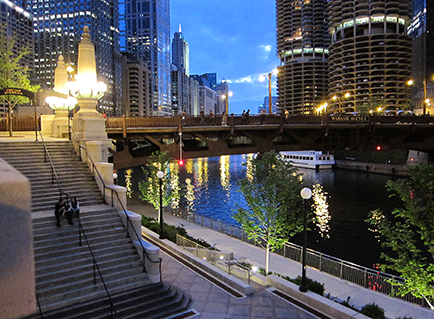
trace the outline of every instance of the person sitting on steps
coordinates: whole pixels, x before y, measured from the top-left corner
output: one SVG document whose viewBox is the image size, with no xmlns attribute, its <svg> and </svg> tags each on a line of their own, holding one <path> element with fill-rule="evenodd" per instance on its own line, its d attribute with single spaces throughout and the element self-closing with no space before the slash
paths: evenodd
<svg viewBox="0 0 434 319">
<path fill-rule="evenodd" d="M 72 196 L 70 202 L 70 207 L 71 215 L 74 214 L 76 214 L 78 220 L 79 218 L 80 210 L 79 206 L 79 202 L 75 196 Z"/>
<path fill-rule="evenodd" d="M 67 218 L 70 225 L 73 225 L 72 218 L 72 213 L 65 199 L 61 197 L 58 202 L 55 206 L 55 213 L 57 225 L 57 227 L 60 227 L 60 218 L 64 213 Z"/>
</svg>

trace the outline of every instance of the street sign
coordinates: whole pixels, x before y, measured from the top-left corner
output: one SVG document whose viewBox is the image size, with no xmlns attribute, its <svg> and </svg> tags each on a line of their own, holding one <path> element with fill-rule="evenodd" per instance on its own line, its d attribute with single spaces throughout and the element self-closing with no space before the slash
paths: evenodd
<svg viewBox="0 0 434 319">
<path fill-rule="evenodd" d="M 5 95 L 11 95 L 24 96 L 30 99 L 34 99 L 35 97 L 35 93 L 25 89 L 17 88 L 7 88 L 3 89 L 0 89 L 0 96 Z"/>
</svg>

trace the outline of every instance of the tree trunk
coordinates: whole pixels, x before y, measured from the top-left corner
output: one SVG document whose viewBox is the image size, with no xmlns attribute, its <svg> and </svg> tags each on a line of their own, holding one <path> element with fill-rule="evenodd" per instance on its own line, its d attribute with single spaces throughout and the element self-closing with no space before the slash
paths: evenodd
<svg viewBox="0 0 434 319">
<path fill-rule="evenodd" d="M 266 254 L 266 263 L 265 274 L 266 272 L 265 276 L 267 276 L 269 272 L 269 268 L 270 254 L 270 245 L 267 241 Z"/>
<path fill-rule="evenodd" d="M 13 136 L 12 123 L 12 106 L 10 101 L 8 101 L 8 111 L 7 124 L 9 132 L 9 136 L 11 137 Z"/>
</svg>

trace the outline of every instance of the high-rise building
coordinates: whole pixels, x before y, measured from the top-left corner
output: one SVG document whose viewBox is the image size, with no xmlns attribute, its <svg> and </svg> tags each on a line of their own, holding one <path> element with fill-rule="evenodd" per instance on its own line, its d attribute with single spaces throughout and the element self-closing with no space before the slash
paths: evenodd
<svg viewBox="0 0 434 319">
<path fill-rule="evenodd" d="M 231 114 L 231 110 L 229 106 L 230 102 L 229 103 L 230 99 L 229 87 L 228 83 L 224 78 L 221 83 L 214 84 L 214 88 L 217 94 L 218 100 L 218 104 L 216 112 L 216 114 L 222 114 L 226 109 L 226 103 L 228 103 L 228 110 Z"/>
<path fill-rule="evenodd" d="M 330 42 L 325 13 L 328 0 L 312 0 L 308 1 L 292 0 L 276 0 L 277 28 L 277 53 L 281 61 L 277 78 L 277 90 L 280 109 L 286 109 L 292 114 L 302 114 L 310 112 L 325 100 L 328 90 L 328 47 Z"/>
<path fill-rule="evenodd" d="M 150 83 L 152 95 L 151 108 L 153 115 L 172 114 L 171 105 L 171 74 L 170 51 L 170 0 L 119 0 L 119 14 L 120 46 L 121 50 L 130 53 L 137 59 L 143 59 L 149 65 L 151 72 L 151 76 Z"/>
<path fill-rule="evenodd" d="M 123 78 L 123 113 L 127 116 L 150 116 L 149 89 L 149 81 L 150 75 L 149 69 L 145 61 L 141 60 L 137 60 L 129 58 L 127 53 L 122 54 Z"/>
<path fill-rule="evenodd" d="M 178 70 L 175 64 L 171 73 L 172 95 L 172 110 L 175 116 L 183 111 L 184 111 L 188 114 L 193 114 L 191 105 L 190 84 L 191 84 L 190 77 L 182 71 Z"/>
<path fill-rule="evenodd" d="M 182 72 L 188 76 L 189 76 L 189 48 L 188 43 L 184 37 L 182 33 L 181 24 L 179 27 L 179 31 L 174 33 L 174 38 L 172 42 L 172 63 L 177 67 L 178 71 Z"/>
<path fill-rule="evenodd" d="M 192 114 L 193 110 L 191 102 L 190 86 L 191 82 L 189 76 L 189 49 L 188 44 L 184 37 L 180 26 L 178 32 L 175 32 L 172 44 L 172 62 L 173 66 L 171 74 L 172 96 L 172 110 L 175 115 L 184 111 L 188 114 Z"/>
<path fill-rule="evenodd" d="M 407 29 L 410 24 L 412 15 L 411 6 L 411 1 L 388 2 L 375 0 L 367 1 L 357 1 L 357 6 L 354 1 L 330 0 L 328 8 L 329 25 L 332 38 L 330 49 L 329 65 L 330 96 L 336 96 L 336 101 L 330 100 L 331 107 L 336 108 L 366 112 L 370 110 L 404 108 L 409 105 L 410 97 L 407 82 L 411 77 L 411 57 L 412 43 L 411 38 L 407 33 Z"/>
<path fill-rule="evenodd" d="M 198 104 L 199 112 L 203 112 L 208 115 L 211 110 L 215 114 L 217 110 L 218 102 L 217 92 L 214 89 L 211 83 L 205 78 L 201 75 L 192 75 L 191 78 L 198 82 Z"/>
<path fill-rule="evenodd" d="M 83 27 L 88 25 L 95 48 L 96 61 L 98 80 L 107 83 L 107 91 L 100 103 L 100 109 L 110 115 L 121 114 L 122 90 L 122 78 L 121 57 L 119 53 L 119 42 L 118 19 L 117 0 L 108 0 L 104 1 L 90 0 L 63 1 L 53 0 L 22 0 L 22 6 L 34 16 L 35 58 L 35 64 L 36 74 L 43 83 L 52 88 L 54 84 L 54 70 L 57 65 L 59 55 L 63 55 L 66 63 L 74 67 L 77 63 L 78 55 L 77 48 L 81 38 Z"/>
<path fill-rule="evenodd" d="M 434 55 L 430 53 L 434 51 L 434 0 L 413 0 L 413 20 L 407 32 L 413 37 L 413 59 L 412 68 L 413 72 L 412 76 L 413 82 L 413 88 L 412 92 L 414 96 L 416 109 L 423 109 L 426 98 L 433 99 L 432 93 L 431 95 L 434 78 Z"/>
</svg>

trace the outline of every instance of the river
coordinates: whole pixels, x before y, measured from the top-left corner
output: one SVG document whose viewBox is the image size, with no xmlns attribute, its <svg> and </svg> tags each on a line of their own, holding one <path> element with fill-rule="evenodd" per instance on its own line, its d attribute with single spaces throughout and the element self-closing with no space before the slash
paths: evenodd
<svg viewBox="0 0 434 319">
<path fill-rule="evenodd" d="M 328 197 L 330 220 L 329 238 L 322 238 L 318 232 L 312 231 L 308 233 L 308 247 L 326 254 L 346 260 L 370 268 L 375 264 L 381 262 L 380 257 L 381 247 L 373 232 L 369 232 L 368 225 L 365 221 L 370 210 L 379 208 L 388 211 L 397 206 L 396 202 L 389 198 L 385 185 L 391 176 L 343 170 L 319 171 L 300 169 L 303 176 L 304 185 L 310 187 L 317 181 L 321 184 Z M 237 185 L 238 180 L 244 178 L 246 174 L 243 164 L 246 160 L 246 155 L 234 155 L 209 158 L 203 158 L 187 160 L 184 165 L 179 168 L 179 180 L 184 183 L 187 178 L 191 181 L 192 188 L 189 193 L 188 200 L 184 200 L 181 206 L 197 213 L 227 222 L 231 224 L 238 224 L 231 217 L 237 205 L 247 206 L 243 196 Z M 127 170 L 119 170 L 118 175 L 118 185 L 127 186 L 129 196 L 134 199 L 139 199 L 138 182 L 145 177 L 140 166 Z M 302 244 L 300 235 L 290 240 L 298 244 Z"/>
</svg>

